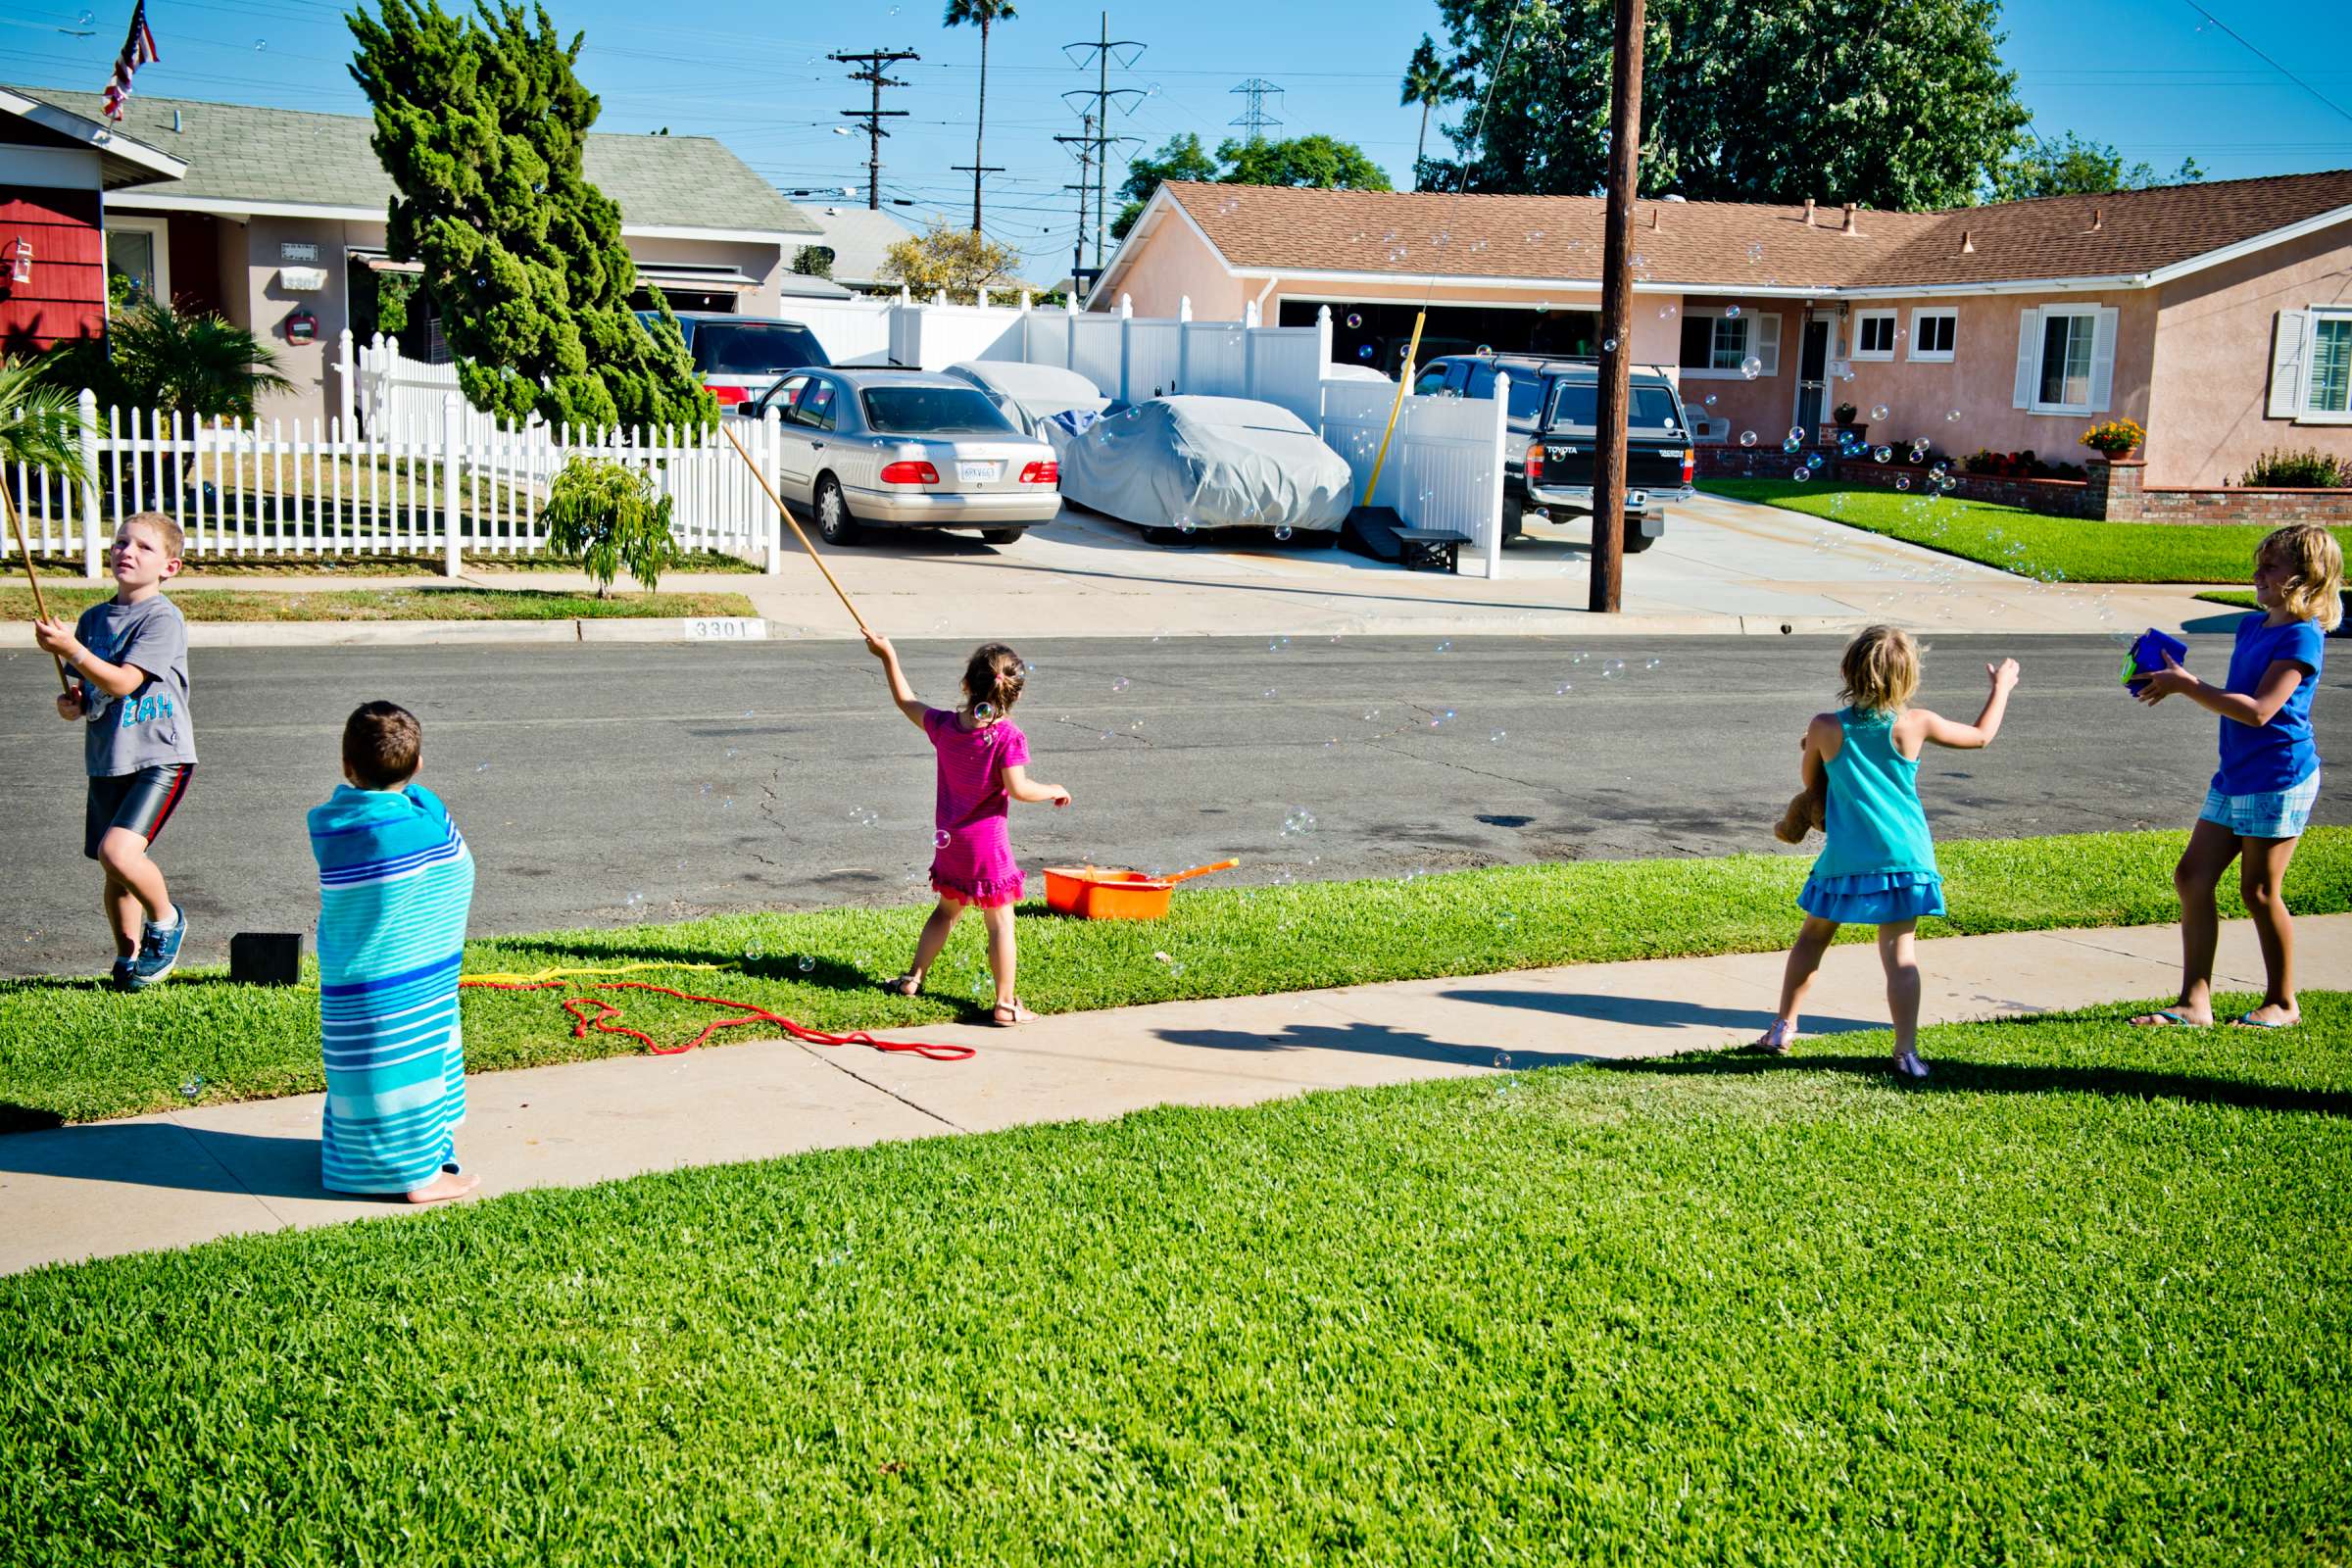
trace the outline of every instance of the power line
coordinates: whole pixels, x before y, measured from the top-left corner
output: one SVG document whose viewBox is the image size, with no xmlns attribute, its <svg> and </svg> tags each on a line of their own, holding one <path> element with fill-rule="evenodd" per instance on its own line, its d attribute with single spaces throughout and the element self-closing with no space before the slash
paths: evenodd
<svg viewBox="0 0 2352 1568">
<path fill-rule="evenodd" d="M 868 209 L 878 211 L 880 175 L 879 141 L 891 133 L 880 122 L 885 118 L 906 118 L 908 112 L 881 110 L 881 94 L 883 87 L 910 85 L 888 75 L 888 67 L 896 62 L 920 60 L 914 51 L 876 50 L 864 52 L 836 52 L 826 57 L 840 63 L 863 63 L 864 70 L 851 73 L 850 79 L 869 83 L 872 95 L 870 109 L 838 111 L 844 117 L 866 120 L 869 142 L 868 176 Z"/>
<path fill-rule="evenodd" d="M 1285 90 L 1277 84 L 1252 76 L 1230 90 L 1246 99 L 1243 114 L 1229 122 L 1230 125 L 1244 128 L 1247 143 L 1253 146 L 1263 141 L 1265 128 L 1270 125 L 1279 126 L 1285 122 L 1264 111 L 1264 100 L 1270 96 L 1279 98 Z"/>
<path fill-rule="evenodd" d="M 2182 0 L 2185 4 L 2218 29 L 2278 72 L 2281 75 L 2341 118 L 2352 122 L 2352 112 L 2334 101 L 2240 35 L 2195 0 Z"/>
<path fill-rule="evenodd" d="M 1064 44 L 1063 54 L 1082 69 L 1090 57 L 1097 69 L 1098 83 L 1095 89 L 1066 91 L 1060 96 L 1076 110 L 1081 101 L 1092 100 L 1093 109 L 1085 111 L 1087 133 L 1082 139 L 1089 146 L 1094 172 L 1095 220 L 1093 236 L 1095 271 L 1101 271 L 1109 147 L 1139 138 L 1108 135 L 1107 126 L 1113 103 L 1124 113 L 1134 113 L 1134 101 L 1146 97 L 1144 90 L 1131 87 L 1109 88 L 1107 78 L 1108 66 L 1115 57 L 1123 69 L 1130 69 L 1148 46 L 1138 40 L 1111 40 L 1105 11 L 1102 13 L 1099 39 Z M 1082 260 L 1086 242 L 1082 231 L 1078 252 Z M 1068 143 L 1072 138 L 1057 136 L 1054 140 Z M 1081 280 L 1073 276 L 1074 290 Z M 1082 192 L 1081 224 L 1084 228 Z"/>
</svg>

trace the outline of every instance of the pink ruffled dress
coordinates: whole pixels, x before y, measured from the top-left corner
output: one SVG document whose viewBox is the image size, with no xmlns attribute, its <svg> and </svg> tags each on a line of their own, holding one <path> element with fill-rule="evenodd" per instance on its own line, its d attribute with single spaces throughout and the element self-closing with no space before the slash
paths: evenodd
<svg viewBox="0 0 2352 1568">
<path fill-rule="evenodd" d="M 986 909 L 1018 903 L 1023 891 L 1023 877 L 1010 849 L 1008 827 L 1009 799 L 1004 784 L 1004 769 L 1028 764 L 1029 751 L 1024 733 L 1005 717 L 970 730 L 962 728 L 956 711 L 926 708 L 922 725 L 938 757 L 935 826 L 940 834 L 930 875 L 932 888 L 940 894 Z"/>
</svg>

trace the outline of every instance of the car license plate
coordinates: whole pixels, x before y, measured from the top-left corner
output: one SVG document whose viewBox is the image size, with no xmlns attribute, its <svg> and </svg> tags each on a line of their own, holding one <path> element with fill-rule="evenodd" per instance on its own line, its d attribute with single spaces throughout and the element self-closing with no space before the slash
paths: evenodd
<svg viewBox="0 0 2352 1568">
<path fill-rule="evenodd" d="M 1001 472 L 1001 464 L 991 461 L 958 461 L 957 466 L 957 475 L 959 482 L 970 484 L 987 484 L 996 482 Z"/>
<path fill-rule="evenodd" d="M 1629 510 L 1645 510 L 1648 504 L 1648 493 L 1643 490 L 1633 490 L 1628 493 L 1626 505 Z"/>
</svg>

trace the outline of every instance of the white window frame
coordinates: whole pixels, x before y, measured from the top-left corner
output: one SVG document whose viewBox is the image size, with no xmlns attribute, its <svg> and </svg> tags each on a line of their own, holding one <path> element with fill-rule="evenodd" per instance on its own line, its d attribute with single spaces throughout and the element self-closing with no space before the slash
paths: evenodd
<svg viewBox="0 0 2352 1568">
<path fill-rule="evenodd" d="M 2033 310 L 2031 377 L 2031 401 L 2025 405 L 2032 414 L 2043 416 L 2082 416 L 2106 411 L 2107 401 L 2098 396 L 2097 339 L 2103 308 L 2094 304 L 2069 304 L 2045 305 Z M 2089 323 L 2091 354 L 2088 396 L 2082 403 L 2048 403 L 2040 397 L 2047 323 L 2055 317 L 2084 319 Z"/>
<path fill-rule="evenodd" d="M 1753 356 L 1764 365 L 1757 379 L 1769 379 L 1778 375 L 1780 350 L 1778 314 L 1755 315 L 1742 306 L 1737 318 L 1728 317 L 1730 307 L 1702 306 L 1686 308 L 1686 318 L 1709 321 L 1710 365 L 1701 367 L 1678 366 L 1679 378 L 1701 380 L 1745 380 L 1738 362 L 1720 368 L 1712 365 L 1715 323 L 1730 318 L 1744 322 L 1741 360 Z M 1767 334 L 1759 324 L 1769 319 L 1774 329 Z"/>
<path fill-rule="evenodd" d="M 2352 306 L 2315 305 L 2304 310 L 2301 350 L 2296 358 L 2293 393 L 2293 421 L 2299 424 L 2328 425 L 2352 425 L 2352 399 L 2344 411 L 2313 409 L 2310 405 L 2311 383 L 2315 368 L 2319 326 L 2323 320 L 2352 320 Z"/>
<path fill-rule="evenodd" d="M 1850 326 L 1849 360 L 1867 362 L 1891 362 L 1895 357 L 1895 336 L 1899 321 L 1899 312 L 1892 309 L 1855 310 Z M 1886 322 L 1886 342 L 1884 349 L 1868 349 L 1864 347 L 1864 324 L 1875 319 Z"/>
<path fill-rule="evenodd" d="M 169 270 L 169 220 L 164 217 L 143 217 L 109 213 L 104 217 L 102 242 L 104 236 L 120 232 L 150 235 L 154 263 L 154 284 L 151 297 L 167 303 L 172 299 Z M 102 252 L 102 269 L 111 277 L 111 266 L 106 265 Z"/>
<path fill-rule="evenodd" d="M 1913 309 L 1907 359 L 1920 363 L 1951 363 L 1956 359 L 1958 310 L 1946 307 L 1921 307 Z M 1942 350 L 1922 350 L 1923 323 L 1936 318 L 1949 319 L 1952 324 L 1952 346 Z"/>
</svg>

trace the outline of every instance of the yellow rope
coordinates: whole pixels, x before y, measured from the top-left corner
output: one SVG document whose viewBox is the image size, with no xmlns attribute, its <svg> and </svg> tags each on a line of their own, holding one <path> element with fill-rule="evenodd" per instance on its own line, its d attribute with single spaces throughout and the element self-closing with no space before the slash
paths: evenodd
<svg viewBox="0 0 2352 1568">
<path fill-rule="evenodd" d="M 534 985 L 561 978 L 619 975 L 647 971 L 673 971 L 684 970 L 716 971 L 729 966 L 704 962 L 664 962 L 641 961 L 607 967 L 550 967 L 534 973 L 505 972 L 464 974 L 462 979 L 501 985 Z"/>
</svg>

